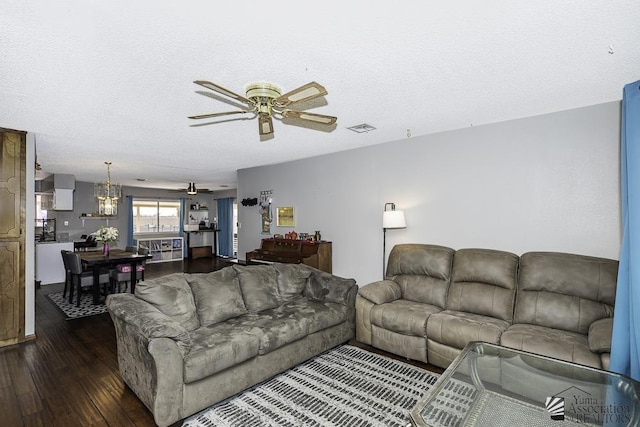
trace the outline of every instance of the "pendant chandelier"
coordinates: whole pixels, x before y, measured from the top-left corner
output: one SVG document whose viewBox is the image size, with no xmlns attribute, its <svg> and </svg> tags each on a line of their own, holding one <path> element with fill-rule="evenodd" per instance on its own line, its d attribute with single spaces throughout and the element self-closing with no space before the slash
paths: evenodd
<svg viewBox="0 0 640 427">
<path fill-rule="evenodd" d="M 96 183 L 94 186 L 94 194 L 98 201 L 99 207 L 98 212 L 100 215 L 111 216 L 117 215 L 117 208 L 118 200 L 121 196 L 121 186 L 118 184 L 111 184 L 110 169 L 111 162 L 104 162 L 107 166 L 107 178 L 105 183 Z"/>
</svg>

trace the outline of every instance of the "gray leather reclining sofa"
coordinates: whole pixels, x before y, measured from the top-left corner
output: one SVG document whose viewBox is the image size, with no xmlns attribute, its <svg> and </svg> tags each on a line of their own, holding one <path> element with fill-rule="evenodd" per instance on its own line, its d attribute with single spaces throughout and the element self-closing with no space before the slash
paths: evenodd
<svg viewBox="0 0 640 427">
<path fill-rule="evenodd" d="M 153 414 L 156 423 L 160 426 L 167 426 L 292 367 L 353 337 L 355 332 L 355 301 L 357 286 L 354 280 L 341 278 L 301 264 L 276 264 L 260 266 L 232 266 L 212 273 L 194 274 L 177 273 L 142 282 L 136 286 L 135 294 L 113 294 L 105 301 L 115 326 L 119 369 L 121 377 Z"/>
<path fill-rule="evenodd" d="M 386 279 L 363 286 L 356 297 L 356 340 L 393 353 L 446 368 L 470 341 L 484 341 L 594 367 L 608 369 L 618 264 L 616 260 L 553 252 L 528 252 L 519 257 L 512 253 L 488 249 L 453 249 L 441 246 L 421 244 L 402 244 L 394 247 L 389 257 Z"/>
</svg>

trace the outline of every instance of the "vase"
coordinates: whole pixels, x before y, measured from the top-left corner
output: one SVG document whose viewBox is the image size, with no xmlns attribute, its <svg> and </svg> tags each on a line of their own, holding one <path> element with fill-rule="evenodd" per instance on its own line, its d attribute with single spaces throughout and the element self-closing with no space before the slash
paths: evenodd
<svg viewBox="0 0 640 427">
<path fill-rule="evenodd" d="M 103 246 L 103 255 L 108 256 L 110 251 L 109 243 L 107 242 L 105 242 Z"/>
</svg>

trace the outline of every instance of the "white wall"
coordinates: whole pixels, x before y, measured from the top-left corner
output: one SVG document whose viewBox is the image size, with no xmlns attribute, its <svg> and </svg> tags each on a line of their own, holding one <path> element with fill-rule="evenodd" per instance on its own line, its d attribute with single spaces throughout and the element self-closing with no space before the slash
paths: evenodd
<svg viewBox="0 0 640 427">
<path fill-rule="evenodd" d="M 419 137 L 276 165 L 246 169 L 238 171 L 238 199 L 258 197 L 261 190 L 273 190 L 274 206 L 295 206 L 296 231 L 309 232 L 321 230 L 323 238 L 333 242 L 333 270 L 335 274 L 355 278 L 361 286 L 382 277 L 382 210 L 385 202 L 395 202 L 397 209 L 405 210 L 408 226 L 405 230 L 387 230 L 387 252 L 396 243 L 434 243 L 456 248 L 481 247 L 510 251 L 519 255 L 531 250 L 552 250 L 618 259 L 621 232 L 619 185 L 620 102 L 613 102 L 589 107 Z M 260 245 L 260 218 L 257 207 L 239 207 L 239 258 Z M 282 233 L 292 230 L 274 226 L 271 233 Z"/>
<path fill-rule="evenodd" d="M 26 216 L 25 249 L 25 337 L 32 337 L 35 333 L 35 229 L 33 225 L 35 224 L 35 187 L 34 183 L 35 171 L 33 165 L 35 165 L 35 137 L 33 133 L 27 133 L 26 138 L 26 204 Z"/>
</svg>

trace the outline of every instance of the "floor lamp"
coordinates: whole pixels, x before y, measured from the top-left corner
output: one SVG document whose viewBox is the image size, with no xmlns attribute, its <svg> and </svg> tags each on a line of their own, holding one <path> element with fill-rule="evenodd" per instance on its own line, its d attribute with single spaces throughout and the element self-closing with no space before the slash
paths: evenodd
<svg viewBox="0 0 640 427">
<path fill-rule="evenodd" d="M 404 211 L 399 210 L 395 210 L 395 203 L 385 203 L 384 207 L 383 218 L 383 279 L 385 279 L 386 269 L 385 270 L 386 256 L 386 229 L 395 229 L 406 228 L 406 221 Z"/>
</svg>

